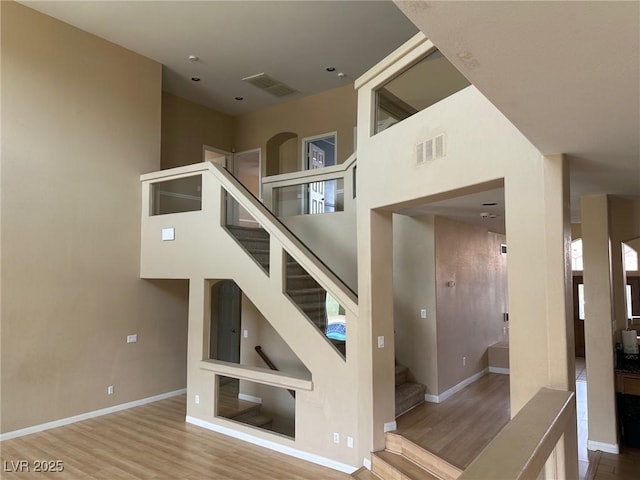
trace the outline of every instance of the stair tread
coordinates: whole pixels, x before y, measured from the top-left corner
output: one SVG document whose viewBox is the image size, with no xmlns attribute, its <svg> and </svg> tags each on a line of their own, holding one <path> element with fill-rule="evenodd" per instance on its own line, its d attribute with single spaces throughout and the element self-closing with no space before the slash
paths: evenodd
<svg viewBox="0 0 640 480">
<path fill-rule="evenodd" d="M 261 427 L 268 424 L 273 422 L 273 418 L 260 412 L 260 410 L 256 410 L 241 414 L 232 418 L 233 420 L 254 426 Z"/>
<path fill-rule="evenodd" d="M 400 455 L 385 450 L 374 453 L 374 473 L 376 470 L 375 465 L 376 467 L 375 457 L 379 458 L 393 468 L 409 479 L 416 480 L 441 480 L 430 472 L 422 468 L 413 462 Z"/>
<path fill-rule="evenodd" d="M 352 473 L 351 476 L 359 480 L 380 480 L 381 477 L 372 472 L 365 467 L 361 467 L 361 468 Z"/>
<path fill-rule="evenodd" d="M 408 395 L 415 392 L 423 392 L 426 390 L 426 386 L 422 384 L 414 382 L 406 382 L 396 387 L 396 397 L 399 393 L 404 395 Z"/>
<path fill-rule="evenodd" d="M 443 458 L 417 444 L 411 440 L 396 432 L 387 432 L 385 435 L 386 450 L 401 455 L 436 476 L 445 480 L 453 480 L 458 478 L 462 472 L 459 468 L 451 464 Z"/>
</svg>

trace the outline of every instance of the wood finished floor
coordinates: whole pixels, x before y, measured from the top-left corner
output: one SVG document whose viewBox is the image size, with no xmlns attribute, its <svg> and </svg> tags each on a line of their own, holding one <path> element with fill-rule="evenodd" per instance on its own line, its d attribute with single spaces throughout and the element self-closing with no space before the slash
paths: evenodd
<svg viewBox="0 0 640 480">
<path fill-rule="evenodd" d="M 205 479 L 244 480 L 248 479 L 283 480 L 346 480 L 350 476 L 185 423 L 185 395 L 173 398 L 11 440 L 0 443 L 2 464 L 0 477 L 7 480 L 46 479 L 103 479 L 108 480 L 129 479 L 162 479 L 201 480 Z M 18 473 L 5 471 L 17 460 L 60 460 L 65 464 L 63 473 Z"/>
<path fill-rule="evenodd" d="M 442 403 L 424 403 L 398 418 L 397 423 L 398 432 L 413 442 L 446 460 L 461 469 L 465 469 L 470 463 L 507 423 L 510 417 L 509 396 L 509 376 L 489 373 Z"/>
</svg>

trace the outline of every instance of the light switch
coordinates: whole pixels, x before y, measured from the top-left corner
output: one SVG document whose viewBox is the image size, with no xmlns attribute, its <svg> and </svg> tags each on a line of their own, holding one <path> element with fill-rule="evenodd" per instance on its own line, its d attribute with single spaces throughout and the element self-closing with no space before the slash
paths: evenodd
<svg viewBox="0 0 640 480">
<path fill-rule="evenodd" d="M 243 333 L 243 337 L 246 338 L 248 338 L 249 334 L 248 329 L 244 329 Z"/>
<path fill-rule="evenodd" d="M 424 319 L 428 318 L 427 317 L 427 310 L 424 308 L 420 310 L 420 317 Z"/>
<path fill-rule="evenodd" d="M 163 228 L 161 233 L 161 237 L 163 241 L 171 241 L 175 240 L 175 228 Z"/>
<path fill-rule="evenodd" d="M 384 348 L 385 339 L 384 336 L 378 336 L 377 338 L 378 348 Z"/>
<path fill-rule="evenodd" d="M 131 335 L 127 335 L 127 343 L 136 343 L 137 341 L 137 334 L 133 334 Z"/>
</svg>

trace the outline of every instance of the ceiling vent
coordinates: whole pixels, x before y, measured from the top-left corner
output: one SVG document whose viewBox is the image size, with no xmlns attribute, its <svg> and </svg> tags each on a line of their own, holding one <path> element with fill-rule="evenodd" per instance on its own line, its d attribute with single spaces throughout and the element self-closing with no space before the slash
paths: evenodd
<svg viewBox="0 0 640 480">
<path fill-rule="evenodd" d="M 242 80 L 276 97 L 280 98 L 288 96 L 299 92 L 291 87 L 275 79 L 264 73 L 258 74 L 243 78 Z"/>
</svg>

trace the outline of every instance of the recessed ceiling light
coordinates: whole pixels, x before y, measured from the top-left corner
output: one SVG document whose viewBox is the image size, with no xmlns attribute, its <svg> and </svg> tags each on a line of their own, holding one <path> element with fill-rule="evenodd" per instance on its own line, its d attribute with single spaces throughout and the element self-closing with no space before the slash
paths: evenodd
<svg viewBox="0 0 640 480">
<path fill-rule="evenodd" d="M 326 71 L 331 72 L 335 71 L 336 70 L 335 67 L 331 66 L 327 67 L 326 66 Z"/>
<path fill-rule="evenodd" d="M 487 203 L 482 203 L 482 206 L 495 206 L 498 204 L 495 202 L 485 202 Z"/>
<path fill-rule="evenodd" d="M 235 99 L 235 100 L 240 101 L 244 100 L 244 97 L 240 96 L 236 96 Z"/>
<path fill-rule="evenodd" d="M 191 77 L 191 80 L 194 82 L 199 82 L 201 79 L 198 77 Z"/>
<path fill-rule="evenodd" d="M 189 55 L 188 59 L 193 62 L 198 61 L 199 59 L 199 57 L 195 55 Z"/>
</svg>

